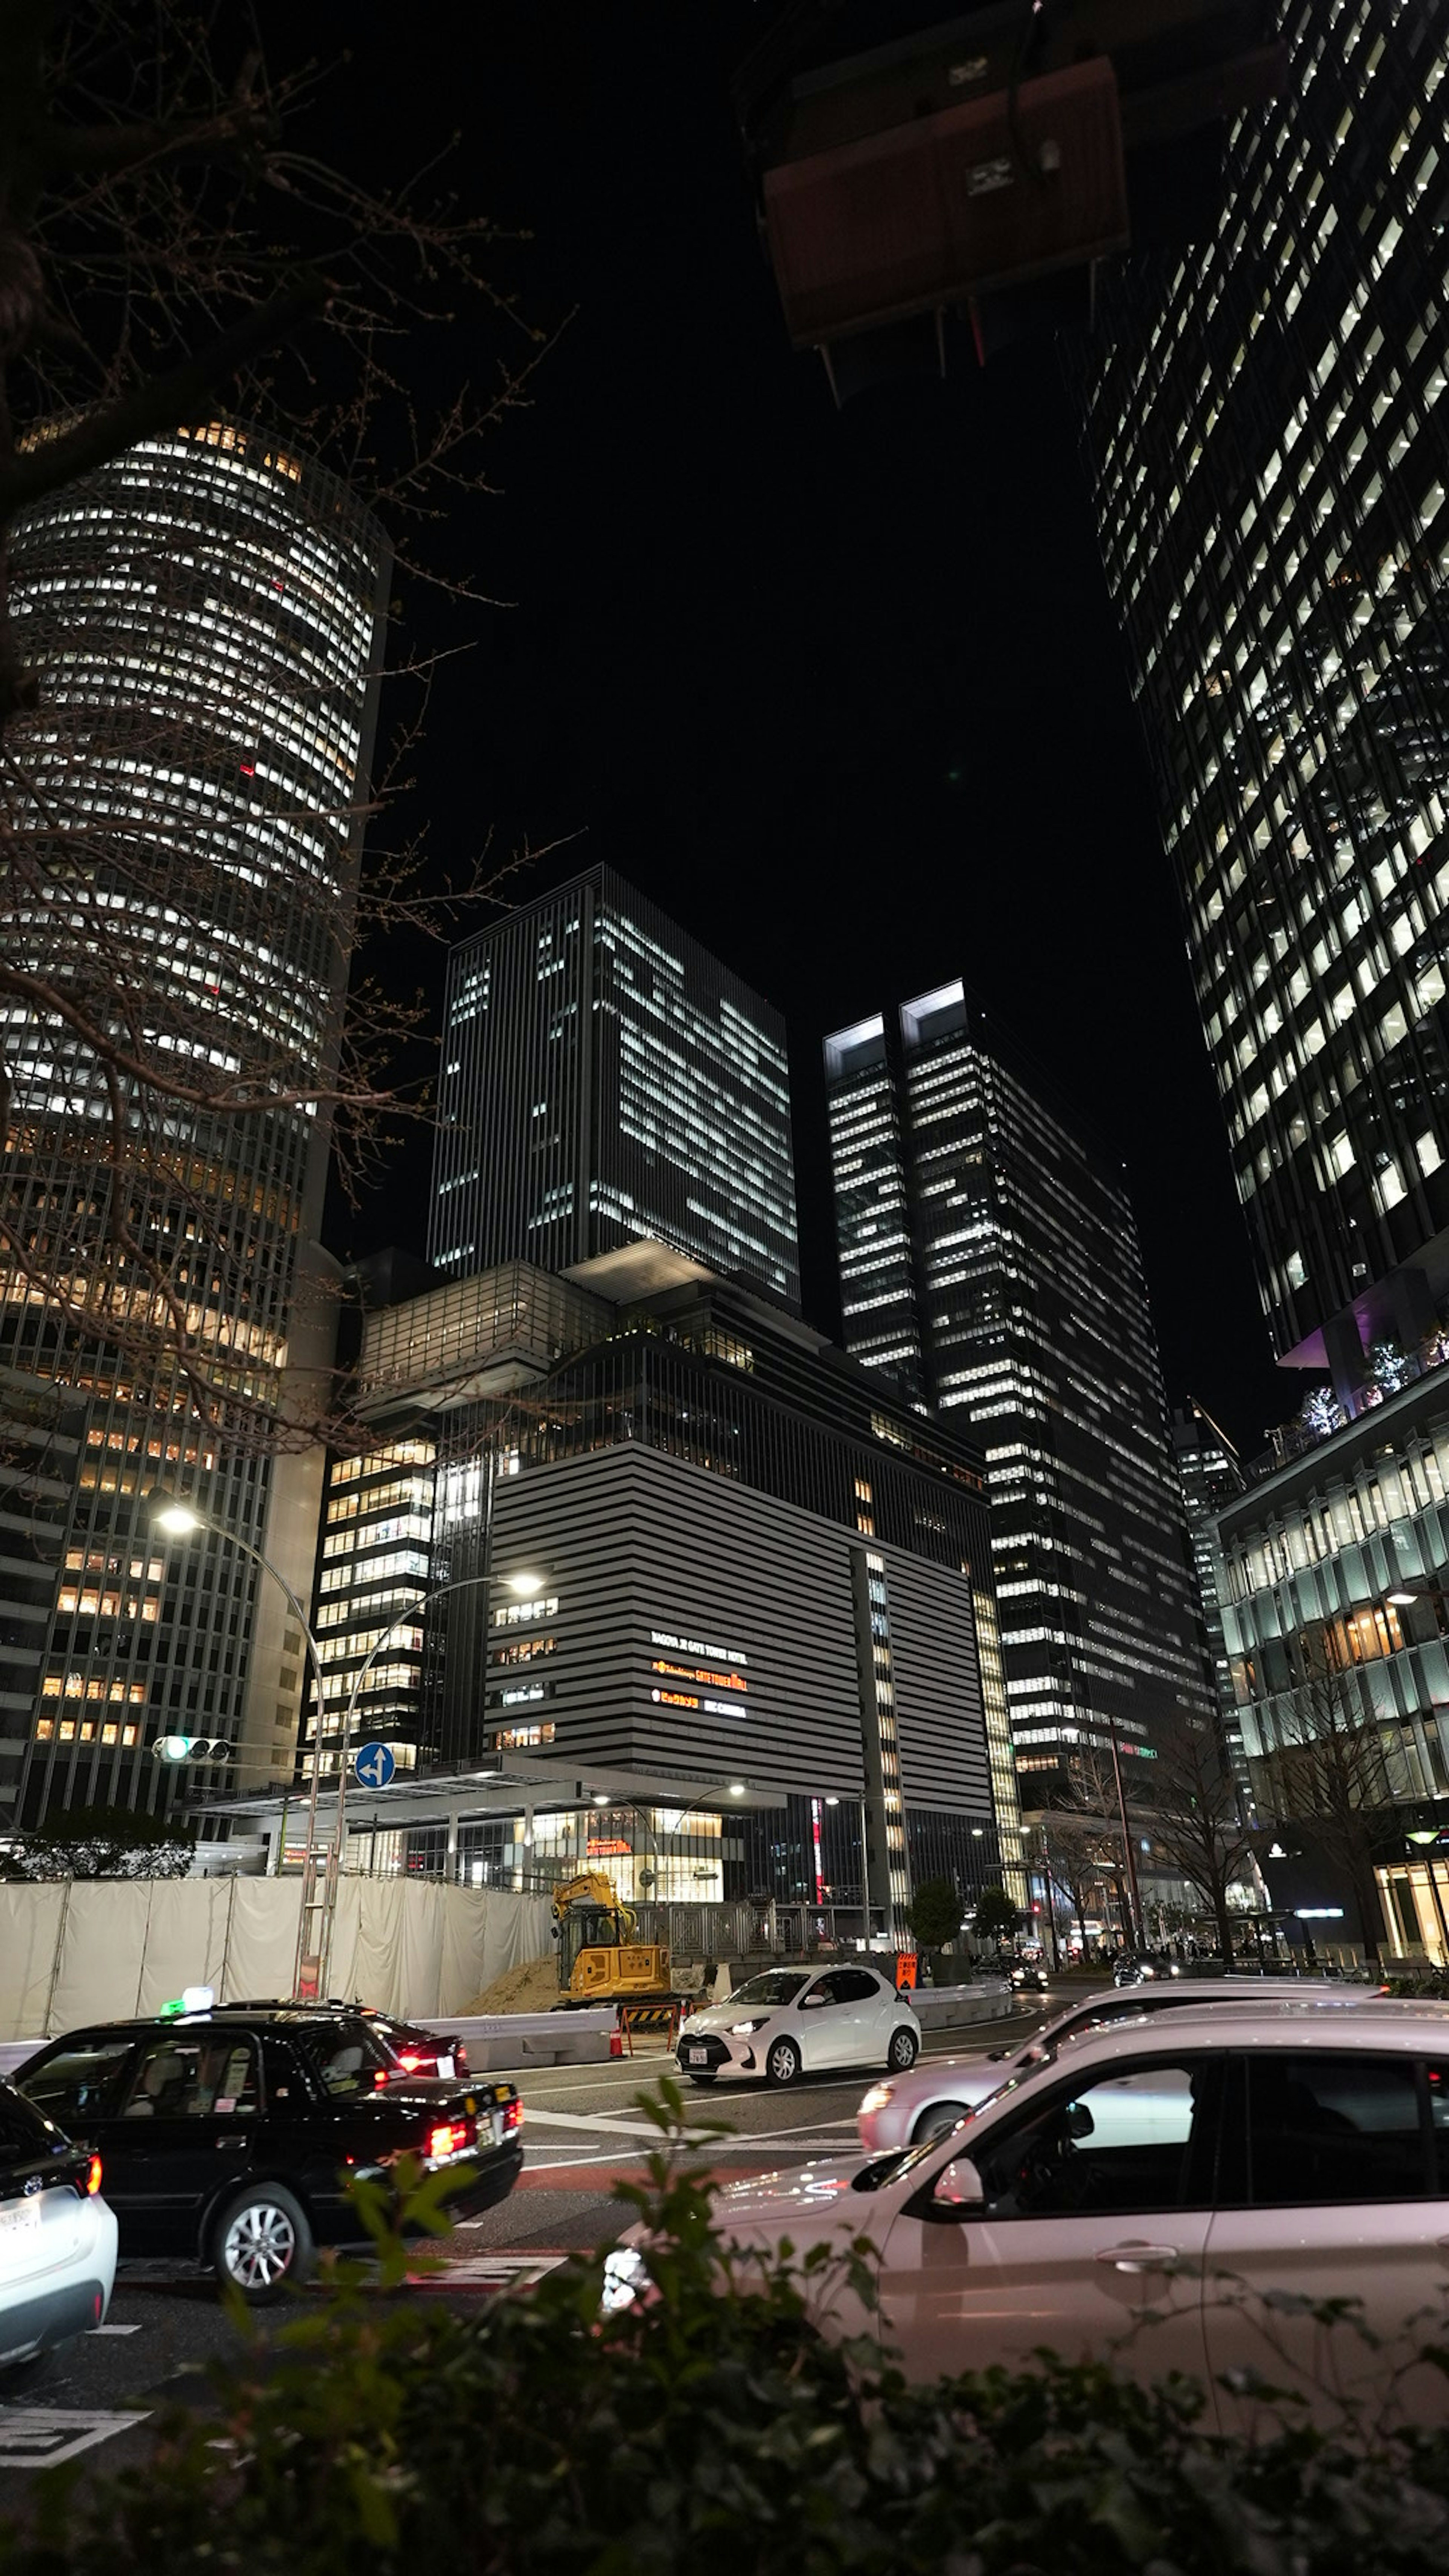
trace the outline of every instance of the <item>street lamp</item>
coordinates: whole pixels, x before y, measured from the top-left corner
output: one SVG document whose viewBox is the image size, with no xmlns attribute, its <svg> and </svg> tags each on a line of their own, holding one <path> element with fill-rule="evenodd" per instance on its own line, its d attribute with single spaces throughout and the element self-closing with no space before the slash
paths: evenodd
<svg viewBox="0 0 1449 2576">
<path fill-rule="evenodd" d="M 322 1657 L 319 1643 L 295 1590 L 265 1554 L 230 1528 L 209 1521 L 189 1505 L 176 1500 L 163 1506 L 154 1516 L 154 1526 L 166 1537 L 176 1540 L 203 1534 L 220 1539 L 238 1549 L 278 1584 L 304 1637 L 316 1687 L 319 1727 L 314 1743 L 308 1803 L 307 1836 L 302 1909 L 299 1919 L 294 1992 L 300 1983 L 309 1895 L 308 1872 L 314 1863 L 321 1752 L 320 1717 L 324 1702 Z"/>
</svg>

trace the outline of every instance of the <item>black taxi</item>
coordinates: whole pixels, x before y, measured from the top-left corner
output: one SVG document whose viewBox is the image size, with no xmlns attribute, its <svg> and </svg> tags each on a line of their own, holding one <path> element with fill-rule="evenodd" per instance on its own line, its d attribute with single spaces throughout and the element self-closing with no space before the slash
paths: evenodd
<svg viewBox="0 0 1449 2576">
<path fill-rule="evenodd" d="M 455 2177 L 447 2205 L 453 2215 L 472 2215 L 507 2197 L 521 2168 L 523 2107 L 511 2083 L 400 2075 L 363 2013 L 280 2006 L 230 2008 L 89 2026 L 50 2043 L 13 2074 L 15 2087 L 74 2141 L 103 2158 L 106 2197 L 118 2220 L 120 2257 L 194 2257 L 258 2305 L 308 2278 L 318 2247 L 356 2244 L 362 2234 L 346 2186 L 353 2176 L 383 2176 L 400 2155 Z"/>
</svg>

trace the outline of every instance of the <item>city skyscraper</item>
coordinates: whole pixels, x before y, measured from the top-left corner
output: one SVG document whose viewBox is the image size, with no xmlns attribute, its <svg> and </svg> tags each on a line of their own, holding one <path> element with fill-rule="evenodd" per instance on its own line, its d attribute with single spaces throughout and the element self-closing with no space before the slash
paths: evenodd
<svg viewBox="0 0 1449 2576">
<path fill-rule="evenodd" d="M 1199 1602 L 1225 1747 L 1240 1790 L 1251 1803 L 1252 1788 L 1224 1629 L 1216 1552 L 1216 1518 L 1244 1492 L 1247 1481 L 1232 1442 L 1196 1404 L 1173 1412 L 1171 1427 L 1173 1448 L 1182 1489 Z"/>
<path fill-rule="evenodd" d="M 1230 132 L 1217 234 L 1176 265 L 1145 262 L 1105 296 L 1103 341 L 1085 376 L 1086 440 L 1109 583 L 1121 616 L 1158 777 L 1206 1030 L 1273 1340 L 1285 1363 L 1328 1368 L 1344 1415 L 1377 1398 L 1369 1352 L 1385 1343 L 1412 1363 L 1449 1285 L 1449 661 L 1449 410 L 1445 410 L 1446 28 L 1441 14 L 1377 0 L 1290 0 L 1282 15 L 1290 70 L 1281 102 L 1241 117 Z"/>
<path fill-rule="evenodd" d="M 428 1257 L 444 1276 L 459 1277 L 519 1258 L 555 1272 L 641 1240 L 657 1240 L 722 1272 L 751 1278 L 790 1308 L 799 1308 L 800 1286 L 786 1044 L 783 1017 L 607 867 L 599 865 L 463 943 L 450 955 Z"/>
<path fill-rule="evenodd" d="M 954 982 L 826 1037 L 826 1073 L 846 1349 L 868 1366 L 891 1370 L 917 1408 L 960 1413 L 985 1447 L 1002 1652 L 1016 1763 L 1039 1804 L 1083 1755 L 1117 1752 L 1145 1765 L 1170 1721 L 1210 1710 L 1179 1487 L 1172 1467 L 1164 1395 L 1131 1208 L 1116 1173 L 1064 1116 Z"/>
<path fill-rule="evenodd" d="M 299 1720 L 302 1640 L 282 1600 L 229 1538 L 263 1549 L 306 1597 L 324 1464 L 317 1450 L 269 1456 L 264 1423 L 328 1357 L 333 1324 L 318 1247 L 331 1120 L 313 1097 L 334 1082 L 381 667 L 387 542 L 341 482 L 259 430 L 220 421 L 148 440 L 25 514 L 12 535 L 12 616 L 40 689 L 40 709 L 7 739 L 7 824 L 32 892 L 20 914 L 31 972 L 78 996 L 135 1057 L 179 1071 L 169 1094 L 117 1073 L 62 1014 L 11 1009 L 4 1030 L 13 1147 L 4 1212 L 13 1250 L 0 1273 L 0 1356 L 23 1384 L 71 1388 L 84 1404 L 64 1422 L 77 1454 L 52 1518 L 52 1597 L 6 1657 L 7 1724 L 0 1801 L 27 1822 L 55 1803 L 156 1803 L 165 1777 L 150 1752 L 160 1734 L 204 1735 L 239 1747 L 229 1780 L 290 1775 Z M 217 1389 L 256 1411 L 259 1437 L 225 1441 L 189 1386 L 168 1316 L 181 1318 Z M 219 1535 L 169 1549 L 153 1529 L 158 1500 L 180 1490 Z M 280 1105 L 228 1111 L 215 1095 L 228 1082 Z M 62 1221 L 73 1275 L 46 1288 Z"/>
</svg>

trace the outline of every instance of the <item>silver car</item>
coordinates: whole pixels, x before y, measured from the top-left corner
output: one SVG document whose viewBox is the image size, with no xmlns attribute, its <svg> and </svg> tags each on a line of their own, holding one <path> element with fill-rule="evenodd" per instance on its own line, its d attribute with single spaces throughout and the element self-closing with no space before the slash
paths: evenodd
<svg viewBox="0 0 1449 2576">
<path fill-rule="evenodd" d="M 1162 2011 L 1230 2004 L 1244 2010 L 1281 2010 L 1287 2003 L 1336 2009 L 1383 2001 L 1371 1989 L 1313 1980 L 1260 1980 L 1247 1976 L 1162 1981 L 1092 1994 L 1052 2018 L 1023 2046 L 969 2059 L 931 2059 L 900 2075 L 892 2073 L 867 2091 L 858 2110 L 857 2125 L 863 2145 L 873 2153 L 921 2143 L 947 2131 L 996 2091 L 1006 2078 L 1047 2062 L 1065 2041 L 1135 2023 Z"/>
</svg>

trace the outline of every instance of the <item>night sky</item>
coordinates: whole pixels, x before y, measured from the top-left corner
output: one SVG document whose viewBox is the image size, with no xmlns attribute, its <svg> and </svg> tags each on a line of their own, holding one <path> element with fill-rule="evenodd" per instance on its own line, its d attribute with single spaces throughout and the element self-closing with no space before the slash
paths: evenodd
<svg viewBox="0 0 1449 2576">
<path fill-rule="evenodd" d="M 788 347 L 731 118 L 728 74 L 762 23 L 743 0 L 491 0 L 472 20 L 409 12 L 410 70 L 400 106 L 393 12 L 326 93 L 338 158 L 373 151 L 380 176 L 459 125 L 458 184 L 479 208 L 534 237 L 499 256 L 499 274 L 539 325 L 574 317 L 537 380 L 534 407 L 505 425 L 492 454 L 499 495 L 459 523 L 458 566 L 511 607 L 460 612 L 415 584 L 402 598 L 413 645 L 472 643 L 437 685 L 413 806 L 439 866 L 464 867 L 491 830 L 498 850 L 573 835 L 520 892 L 607 860 L 789 1014 L 807 1314 L 839 1331 L 819 1064 L 822 1031 L 960 973 L 1120 1154 L 1138 1217 L 1170 1399 L 1198 1396 L 1251 1454 L 1294 1403 L 1297 1381 L 1274 1369 L 1189 978 L 1179 914 L 1077 457 L 1071 406 L 1049 344 L 834 407 L 821 362 Z M 398 1240 L 422 1249 L 428 1157 L 421 1130 L 359 1214 L 338 1206 L 330 1239 L 344 1253 Z M 448 365 L 489 365 L 459 334 Z M 422 956 L 437 996 L 442 956 Z"/>
</svg>

